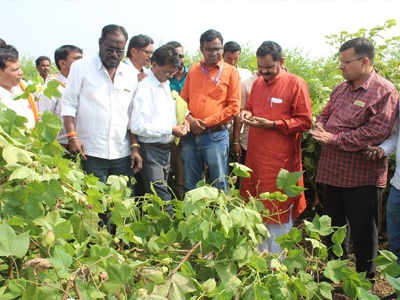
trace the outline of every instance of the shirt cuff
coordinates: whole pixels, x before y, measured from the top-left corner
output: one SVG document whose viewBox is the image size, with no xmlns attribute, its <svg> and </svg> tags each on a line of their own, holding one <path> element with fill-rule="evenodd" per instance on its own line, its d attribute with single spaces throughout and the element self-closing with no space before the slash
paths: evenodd
<svg viewBox="0 0 400 300">
<path fill-rule="evenodd" d="M 282 120 L 275 120 L 275 128 L 280 130 L 285 129 L 286 125 L 285 127 L 285 122 Z"/>
<path fill-rule="evenodd" d="M 212 127 L 216 125 L 217 125 L 213 119 L 211 118 L 205 118 L 204 121 L 206 124 L 206 126 L 207 128 Z"/>
<path fill-rule="evenodd" d="M 64 116 L 70 116 L 75 117 L 76 115 L 76 109 L 72 107 L 68 106 L 63 105 L 65 106 L 62 107 L 62 111 L 61 115 Z"/>
<path fill-rule="evenodd" d="M 380 144 L 382 145 L 379 145 L 380 148 L 382 148 L 386 157 L 392 154 L 393 153 L 389 153 L 390 151 L 390 146 L 384 143 Z"/>
<path fill-rule="evenodd" d="M 339 142 L 339 134 L 332 134 L 327 143 L 328 144 L 333 145 L 337 145 Z"/>
</svg>

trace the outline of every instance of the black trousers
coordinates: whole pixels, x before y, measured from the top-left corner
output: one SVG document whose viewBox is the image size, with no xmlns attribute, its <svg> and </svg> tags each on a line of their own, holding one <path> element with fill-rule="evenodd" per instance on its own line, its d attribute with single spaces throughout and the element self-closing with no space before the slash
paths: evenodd
<svg viewBox="0 0 400 300">
<path fill-rule="evenodd" d="M 376 271 L 376 267 L 372 260 L 377 255 L 378 239 L 377 225 L 378 223 L 378 205 L 381 200 L 382 194 L 382 189 L 372 186 L 368 186 L 349 188 L 336 187 L 328 185 L 326 189 L 326 214 L 331 217 L 333 226 L 343 226 L 348 224 L 354 251 L 356 258 L 356 268 L 357 272 L 366 272 L 368 278 L 374 278 Z"/>
</svg>

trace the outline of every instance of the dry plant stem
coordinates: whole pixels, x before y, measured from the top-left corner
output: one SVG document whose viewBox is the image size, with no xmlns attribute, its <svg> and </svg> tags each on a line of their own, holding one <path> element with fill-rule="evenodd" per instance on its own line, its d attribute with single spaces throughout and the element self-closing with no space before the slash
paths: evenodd
<svg viewBox="0 0 400 300">
<path fill-rule="evenodd" d="M 78 300 L 83 300 L 83 299 L 81 295 L 77 284 L 76 280 L 75 278 L 73 282 L 74 290 L 78 298 Z"/>
<path fill-rule="evenodd" d="M 61 300 L 66 300 L 69 296 L 69 292 L 75 280 L 76 276 L 76 274 L 75 274 L 68 280 L 67 284 L 66 289 L 64 293 L 63 299 Z"/>
<path fill-rule="evenodd" d="M 64 290 L 55 286 L 48 285 L 43 283 L 39 283 L 29 280 L 23 279 L 28 283 L 29 283 L 39 286 L 47 287 L 57 290 L 61 290 L 59 291 L 65 292 Z"/>
<path fill-rule="evenodd" d="M 201 247 L 201 241 L 199 241 L 193 248 L 188 251 L 188 252 L 175 269 L 170 273 L 169 277 L 170 277 L 176 273 L 181 267 L 189 258 L 195 250 L 199 247 Z"/>
<path fill-rule="evenodd" d="M 13 278 L 13 267 L 11 258 L 10 256 L 8 260 L 9 270 L 9 275 L 8 277 L 11 281 Z"/>
<path fill-rule="evenodd" d="M 17 274 L 17 278 L 21 277 L 19 275 L 18 267 L 14 258 L 12 256 L 11 259 L 13 263 Z"/>
</svg>

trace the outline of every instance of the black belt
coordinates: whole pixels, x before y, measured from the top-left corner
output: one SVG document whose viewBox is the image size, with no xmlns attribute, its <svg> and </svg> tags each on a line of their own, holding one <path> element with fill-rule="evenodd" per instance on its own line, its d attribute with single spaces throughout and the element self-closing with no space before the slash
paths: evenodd
<svg viewBox="0 0 400 300">
<path fill-rule="evenodd" d="M 141 143 L 142 145 L 146 147 L 146 146 L 150 146 L 165 150 L 170 150 L 172 146 L 172 143 Z"/>
<path fill-rule="evenodd" d="M 205 132 L 215 132 L 225 130 L 227 129 L 227 126 L 225 124 L 221 124 L 219 125 L 215 125 L 217 126 L 210 127 L 205 130 Z"/>
</svg>

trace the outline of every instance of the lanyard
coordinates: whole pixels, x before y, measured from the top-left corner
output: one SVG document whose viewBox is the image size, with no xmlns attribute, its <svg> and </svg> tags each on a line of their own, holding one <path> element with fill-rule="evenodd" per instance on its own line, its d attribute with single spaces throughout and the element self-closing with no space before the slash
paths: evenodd
<svg viewBox="0 0 400 300">
<path fill-rule="evenodd" d="M 219 81 L 220 77 L 221 76 L 224 64 L 224 62 L 222 62 L 221 67 L 220 65 L 219 71 L 216 77 L 215 78 L 211 76 L 208 72 L 204 67 L 202 63 L 201 65 L 201 69 L 204 74 L 205 74 L 217 85 Z"/>
</svg>

